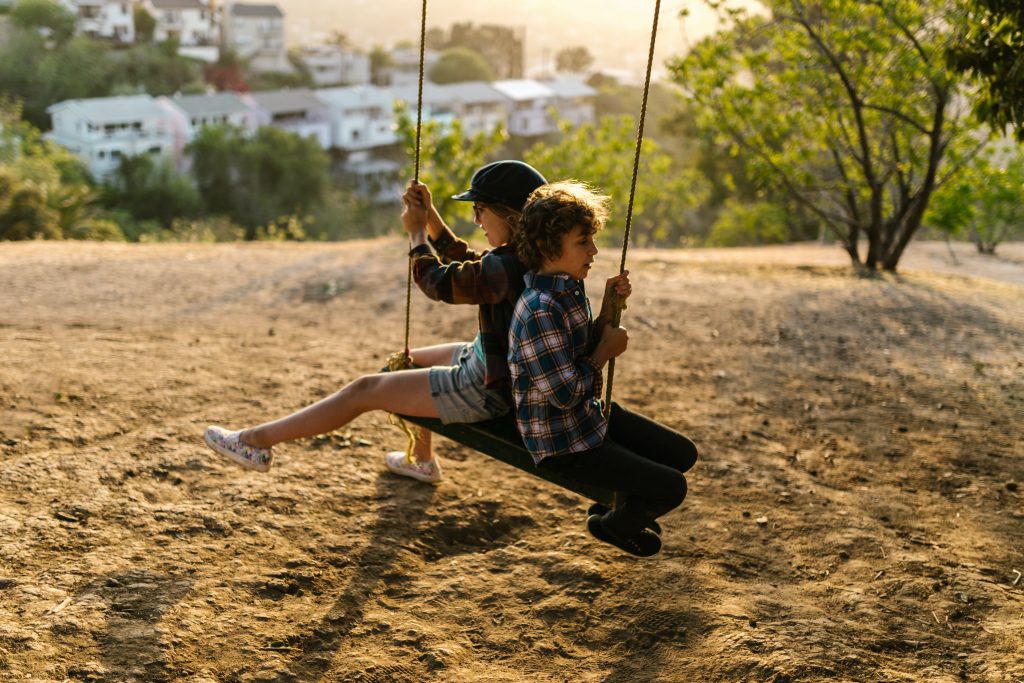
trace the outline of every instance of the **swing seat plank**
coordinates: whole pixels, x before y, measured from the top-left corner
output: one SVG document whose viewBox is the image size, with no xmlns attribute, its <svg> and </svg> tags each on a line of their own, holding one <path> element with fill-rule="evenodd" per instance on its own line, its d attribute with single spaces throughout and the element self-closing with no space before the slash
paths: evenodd
<svg viewBox="0 0 1024 683">
<path fill-rule="evenodd" d="M 535 465 L 517 429 L 513 415 L 509 413 L 504 416 L 482 422 L 444 424 L 439 419 L 397 415 L 403 420 L 413 423 L 514 467 L 584 497 L 611 507 L 613 503 L 613 491 L 577 482 Z"/>
</svg>

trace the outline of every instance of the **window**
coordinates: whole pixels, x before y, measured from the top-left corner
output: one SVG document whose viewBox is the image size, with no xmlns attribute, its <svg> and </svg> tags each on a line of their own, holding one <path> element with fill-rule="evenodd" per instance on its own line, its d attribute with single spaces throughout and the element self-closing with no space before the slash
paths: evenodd
<svg viewBox="0 0 1024 683">
<path fill-rule="evenodd" d="M 154 146 L 147 149 L 147 153 L 151 155 L 157 155 L 161 154 L 163 150 L 160 146 Z"/>
</svg>

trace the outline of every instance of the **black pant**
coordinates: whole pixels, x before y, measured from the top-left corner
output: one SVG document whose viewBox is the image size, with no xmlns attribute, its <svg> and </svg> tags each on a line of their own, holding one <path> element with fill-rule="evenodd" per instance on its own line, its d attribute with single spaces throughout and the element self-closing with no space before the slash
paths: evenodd
<svg viewBox="0 0 1024 683">
<path fill-rule="evenodd" d="M 648 521 L 663 515 L 682 504 L 687 491 L 687 483 L 684 475 L 697 461 L 697 448 L 688 438 L 672 429 L 613 403 L 605 442 L 593 449 L 544 458 L 538 465 L 581 483 L 594 485 L 620 492 L 619 507 L 604 518 L 604 526 L 611 532 L 623 538 L 631 537 L 643 529 Z"/>
</svg>

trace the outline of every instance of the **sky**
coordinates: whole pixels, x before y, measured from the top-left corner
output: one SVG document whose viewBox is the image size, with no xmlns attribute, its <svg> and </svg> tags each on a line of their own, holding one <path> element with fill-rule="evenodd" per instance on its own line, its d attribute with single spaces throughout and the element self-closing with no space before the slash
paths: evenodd
<svg viewBox="0 0 1024 683">
<path fill-rule="evenodd" d="M 553 65 L 555 55 L 562 47 L 586 46 L 600 67 L 626 70 L 640 78 L 645 70 L 655 0 L 471 0 L 428 0 L 428 27 L 449 28 L 453 22 L 493 23 L 526 27 L 527 72 Z M 334 30 L 345 33 L 356 46 L 369 48 L 376 44 L 389 46 L 400 40 L 419 41 L 421 1 L 416 0 L 276 0 L 285 13 L 289 44 L 295 45 L 324 40 Z M 662 71 L 665 58 L 683 53 L 687 46 L 716 29 L 717 21 L 701 0 L 662 0 L 654 72 Z M 685 6 L 691 14 L 683 21 L 678 15 Z M 738 4 L 753 7 L 753 0 L 740 0 Z"/>
</svg>

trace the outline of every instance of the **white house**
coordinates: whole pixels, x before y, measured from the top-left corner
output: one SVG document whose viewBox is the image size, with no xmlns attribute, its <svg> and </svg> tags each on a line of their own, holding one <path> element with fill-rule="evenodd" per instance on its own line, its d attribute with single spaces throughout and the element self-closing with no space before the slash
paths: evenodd
<svg viewBox="0 0 1024 683">
<path fill-rule="evenodd" d="M 172 156 L 174 148 L 173 122 L 164 109 L 149 95 L 130 96 L 67 100 L 52 105 L 46 109 L 51 116 L 53 127 L 46 137 L 67 148 L 86 164 L 96 178 L 105 179 L 116 169 L 124 157 L 146 154 L 158 156 Z"/>
<path fill-rule="evenodd" d="M 228 3 L 222 7 L 221 26 L 221 38 L 222 46 L 232 50 L 242 58 L 248 60 L 252 68 L 259 71 L 276 72 L 292 72 L 292 67 L 288 59 L 285 44 L 284 14 L 276 4 L 256 4 Z"/>
<path fill-rule="evenodd" d="M 420 56 L 418 47 L 397 47 L 392 49 L 390 54 L 392 63 L 385 70 L 385 80 L 387 85 L 399 87 L 419 84 L 419 62 Z M 424 63 L 425 79 L 431 68 L 440 58 L 440 52 L 428 49 L 424 51 Z"/>
<path fill-rule="evenodd" d="M 156 21 L 154 32 L 154 40 L 161 42 L 168 40 L 175 40 L 182 46 L 195 46 L 210 45 L 219 41 L 219 33 L 215 13 L 204 0 L 142 0 L 141 5 Z"/>
<path fill-rule="evenodd" d="M 558 118 L 568 122 L 575 126 L 596 122 L 595 103 L 597 93 L 595 89 L 584 83 L 574 79 L 558 79 L 541 82 L 555 94 L 552 105 L 558 113 Z"/>
<path fill-rule="evenodd" d="M 327 107 L 331 130 L 332 147 L 351 152 L 392 145 L 397 142 L 394 126 L 393 104 L 394 96 L 390 89 L 369 85 L 318 89 L 315 94 Z"/>
<path fill-rule="evenodd" d="M 135 38 L 133 5 L 131 0 L 61 0 L 63 6 L 76 16 L 76 31 L 89 37 L 110 39 L 123 43 L 133 43 Z"/>
<path fill-rule="evenodd" d="M 205 126 L 226 125 L 252 132 L 259 126 L 260 118 L 258 111 L 235 93 L 223 92 L 219 93 L 188 95 L 176 95 L 172 97 L 157 97 L 157 104 L 166 111 L 172 124 L 174 141 L 174 153 L 180 170 L 187 170 L 190 164 L 185 152 L 185 148 Z"/>
<path fill-rule="evenodd" d="M 293 132 L 303 137 L 314 137 L 323 149 L 328 149 L 331 145 L 331 126 L 328 107 L 309 89 L 286 89 L 285 90 L 254 92 L 239 96 L 243 101 L 256 110 L 259 124 L 272 126 Z"/>
<path fill-rule="evenodd" d="M 369 84 L 371 75 L 370 60 L 369 56 L 352 50 L 330 45 L 304 47 L 300 49 L 300 58 L 310 71 L 314 84 L 319 87 L 329 86 Z"/>
<path fill-rule="evenodd" d="M 510 135 L 519 136 L 534 136 L 557 132 L 556 122 L 550 114 L 549 109 L 556 105 L 557 97 L 556 92 L 539 81 L 526 79 L 513 79 L 493 82 L 492 86 L 507 98 L 509 109 L 508 130 Z"/>
<path fill-rule="evenodd" d="M 424 102 L 429 105 L 430 118 L 438 118 L 447 113 L 460 120 L 464 134 L 474 135 L 480 132 L 490 132 L 500 124 L 507 128 L 509 120 L 508 100 L 504 94 L 482 81 L 440 85 L 434 84 L 424 84 Z M 415 91 L 408 104 L 414 113 L 416 105 Z"/>
</svg>

